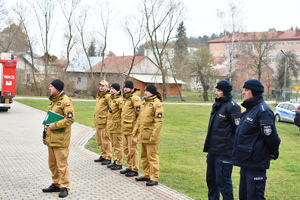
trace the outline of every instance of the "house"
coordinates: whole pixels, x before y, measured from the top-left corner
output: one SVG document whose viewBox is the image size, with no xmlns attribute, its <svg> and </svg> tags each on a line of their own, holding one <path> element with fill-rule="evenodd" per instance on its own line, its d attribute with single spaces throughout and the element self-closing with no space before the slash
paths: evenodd
<svg viewBox="0 0 300 200">
<path fill-rule="evenodd" d="M 143 91 L 147 85 L 152 84 L 156 85 L 158 89 L 159 92 L 162 93 L 163 87 L 162 75 L 154 75 L 156 76 L 150 75 L 133 74 L 130 76 L 135 85 L 135 87 L 140 89 Z M 175 80 L 178 82 L 176 83 L 173 77 L 167 76 L 166 79 L 166 81 L 168 85 L 167 96 L 171 97 L 174 96 L 179 96 L 179 90 L 181 93 L 182 89 L 182 85 L 186 83 L 180 80 Z M 178 88 L 177 86 L 178 84 Z"/>
<path fill-rule="evenodd" d="M 286 31 L 278 31 L 256 32 L 250 32 L 238 33 L 233 35 L 229 35 L 219 38 L 208 41 L 210 50 L 215 57 L 228 57 L 228 52 L 230 49 L 231 41 L 233 44 L 233 51 L 235 56 L 238 56 L 239 52 L 244 48 L 246 44 L 253 45 L 254 40 L 258 41 L 261 40 L 263 46 L 264 40 L 270 43 L 269 48 L 269 54 L 267 59 L 270 67 L 275 71 L 276 55 L 281 54 L 281 50 L 284 51 L 293 51 L 297 56 L 300 61 L 300 30 L 288 30 Z"/>
<path fill-rule="evenodd" d="M 102 74 L 103 79 L 107 80 L 110 84 L 115 82 L 120 84 L 122 87 L 126 79 L 131 80 L 134 82 L 136 88 L 143 90 L 149 84 L 155 84 L 160 92 L 162 91 L 162 76 L 160 71 L 155 63 L 150 59 L 146 56 L 116 56 L 113 52 L 109 52 L 109 53 L 105 59 L 86 71 L 89 73 L 97 73 L 99 78 Z M 174 79 L 168 76 L 166 81 L 168 85 L 167 94 L 169 96 L 178 96 L 179 92 L 176 84 Z M 178 87 L 181 92 L 183 82 L 177 79 Z"/>
<path fill-rule="evenodd" d="M 37 83 L 42 83 L 45 79 L 45 65 L 43 61 L 43 57 L 37 57 L 39 56 L 35 55 L 32 57 L 30 53 L 26 52 L 20 52 L 15 54 L 18 58 L 17 69 L 18 70 L 17 77 L 18 75 L 17 80 L 19 84 L 23 84 L 30 85 L 34 83 L 34 79 Z M 55 78 L 65 66 L 66 66 L 67 62 L 63 60 L 58 60 L 56 56 L 50 56 L 49 64 L 47 67 L 47 74 L 48 74 L 50 78 Z"/>
<path fill-rule="evenodd" d="M 235 77 L 233 81 L 238 81 L 235 85 L 240 85 L 244 80 L 251 78 L 256 78 L 258 77 L 253 77 L 254 71 L 249 68 L 253 65 L 253 61 L 249 60 L 242 60 L 244 56 L 240 53 L 246 50 L 244 49 L 249 49 L 256 53 L 255 51 L 256 45 L 260 45 L 259 48 L 263 49 L 266 45 L 268 49 L 268 54 L 262 54 L 262 71 L 261 80 L 267 89 L 266 91 L 270 93 L 272 89 L 273 76 L 277 74 L 276 63 L 277 65 L 277 59 L 276 59 L 278 55 L 283 55 L 282 52 L 292 51 L 292 52 L 297 55 L 298 62 L 300 59 L 300 30 L 289 30 L 285 31 L 277 31 L 255 32 L 250 32 L 238 33 L 233 35 L 229 35 L 219 38 L 208 41 L 210 50 L 216 58 L 226 58 L 223 63 L 216 67 L 218 70 L 222 70 L 224 77 Z M 225 68 L 229 69 L 229 52 L 231 52 L 233 56 L 232 59 L 233 67 L 231 72 L 224 74 Z"/>
<path fill-rule="evenodd" d="M 92 66 L 93 66 L 102 61 L 102 57 L 89 57 L 89 61 L 86 56 L 81 56 L 71 61 L 66 71 L 68 75 L 70 81 L 74 83 L 76 90 L 87 91 L 88 89 L 87 85 L 88 85 L 89 76 L 85 72 L 89 70 L 91 65 Z M 90 65 L 89 63 L 90 61 Z"/>
</svg>

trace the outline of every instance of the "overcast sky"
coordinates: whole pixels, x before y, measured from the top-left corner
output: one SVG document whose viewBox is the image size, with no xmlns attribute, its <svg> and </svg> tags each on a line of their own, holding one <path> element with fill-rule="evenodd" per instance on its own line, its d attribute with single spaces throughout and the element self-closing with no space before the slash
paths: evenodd
<svg viewBox="0 0 300 200">
<path fill-rule="evenodd" d="M 292 25 L 295 29 L 297 25 L 300 29 L 300 0 L 235 0 L 234 2 L 240 2 L 239 7 L 243 12 L 243 18 L 244 16 L 243 24 L 245 31 L 251 32 L 256 31 L 266 31 L 270 28 L 274 28 L 277 30 L 288 30 Z M 188 38 L 192 36 L 196 37 L 206 35 L 211 36 L 212 33 L 219 34 L 222 30 L 221 22 L 217 15 L 217 10 L 228 11 L 228 0 L 183 0 L 184 3 L 187 9 L 187 15 L 184 21 Z M 120 56 L 124 54 L 127 55 L 132 55 L 132 52 L 128 36 L 126 36 L 125 32 L 120 26 L 120 17 L 117 17 L 109 26 L 107 47 L 107 51 L 111 51 Z M 110 0 L 110 2 L 114 4 L 114 8 L 118 14 L 123 16 L 137 12 L 137 4 L 141 2 L 141 0 Z M 84 2 L 89 3 L 93 5 L 102 0 L 84 0 Z M 19 0 L 5 0 L 10 5 Z M 62 50 L 53 50 L 52 54 L 56 54 Z M 59 48 L 61 43 L 55 46 Z"/>
<path fill-rule="evenodd" d="M 292 25 L 295 29 L 297 25 L 300 29 L 300 0 L 295 0 L 240 0 L 241 4 L 241 8 L 244 12 L 244 16 L 243 25 L 245 26 L 245 30 L 250 32 L 257 31 L 266 31 L 270 28 L 274 28 L 277 30 L 288 30 Z M 194 36 L 196 37 L 206 35 L 211 36 L 212 32 L 218 34 L 222 31 L 220 19 L 217 16 L 217 10 L 228 10 L 228 0 L 182 0 L 188 9 L 186 21 L 184 23 L 186 27 L 187 37 Z M 109 38 L 108 49 L 119 55 L 125 54 L 130 53 L 128 40 L 119 40 L 114 44 L 113 44 L 116 38 L 122 38 L 121 36 L 124 32 L 113 31 Z M 138 0 L 113 0 L 117 3 L 114 5 L 119 5 L 123 12 L 134 12 L 134 9 Z"/>
</svg>

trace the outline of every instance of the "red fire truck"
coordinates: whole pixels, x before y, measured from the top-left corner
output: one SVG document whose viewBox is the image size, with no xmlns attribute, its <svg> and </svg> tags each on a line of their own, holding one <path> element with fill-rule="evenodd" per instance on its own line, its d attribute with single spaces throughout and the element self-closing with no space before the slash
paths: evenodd
<svg viewBox="0 0 300 200">
<path fill-rule="evenodd" d="M 16 73 L 17 57 L 12 55 L 11 53 L 0 53 L 0 111 L 8 111 L 11 107 L 13 101 L 13 97 L 15 97 L 16 89 Z"/>
</svg>

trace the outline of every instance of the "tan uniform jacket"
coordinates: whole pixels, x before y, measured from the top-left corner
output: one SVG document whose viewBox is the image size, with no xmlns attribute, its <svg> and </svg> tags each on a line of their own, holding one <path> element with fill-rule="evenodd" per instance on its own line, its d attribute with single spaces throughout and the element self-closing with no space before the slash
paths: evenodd
<svg viewBox="0 0 300 200">
<path fill-rule="evenodd" d="M 111 94 L 110 96 L 108 112 L 108 118 L 107 125 L 106 127 L 108 132 L 112 134 L 115 133 L 121 134 L 121 114 L 123 103 L 123 99 L 121 93 L 121 91 L 119 91 L 114 94 Z"/>
<path fill-rule="evenodd" d="M 135 125 L 137 119 L 141 109 L 142 102 L 140 96 L 141 91 L 138 89 L 134 88 L 130 93 L 123 94 L 124 100 L 124 105 L 123 105 L 121 117 L 122 121 L 121 123 L 122 127 L 122 133 L 125 135 L 130 135 L 133 133 L 133 129 Z"/>
<path fill-rule="evenodd" d="M 62 91 L 59 95 L 54 96 L 50 96 L 49 99 L 51 102 L 49 103 L 48 110 L 50 110 L 59 114 L 65 117 L 64 119 L 58 121 L 53 123 L 52 126 L 54 130 L 47 128 L 45 141 L 48 147 L 68 147 L 70 144 L 71 130 L 71 126 L 73 123 L 75 118 L 74 113 L 74 109 L 70 98 Z M 60 129 L 63 128 L 62 132 L 57 131 L 55 130 Z"/>
<path fill-rule="evenodd" d="M 98 92 L 98 95 L 96 99 L 96 103 L 94 117 L 94 123 L 97 128 L 106 128 L 107 121 L 108 107 L 109 96 L 110 96 L 109 90 L 104 90 L 106 91 Z"/>
<path fill-rule="evenodd" d="M 151 97 L 145 98 L 145 102 L 142 107 L 142 109 L 135 127 L 134 128 L 133 133 L 135 134 L 139 134 L 138 139 L 141 143 L 149 143 L 158 144 L 160 139 L 160 132 L 162 125 L 164 116 L 164 112 L 163 105 L 161 101 L 161 97 L 160 93 L 157 93 L 157 95 Z M 152 143 L 150 139 L 154 141 Z"/>
</svg>

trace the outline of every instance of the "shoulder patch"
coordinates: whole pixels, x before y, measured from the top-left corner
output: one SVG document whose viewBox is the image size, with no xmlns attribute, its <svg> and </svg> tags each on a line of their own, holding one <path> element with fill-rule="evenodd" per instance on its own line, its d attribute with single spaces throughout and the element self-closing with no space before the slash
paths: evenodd
<svg viewBox="0 0 300 200">
<path fill-rule="evenodd" d="M 66 103 L 66 106 L 70 106 L 70 103 Z"/>
<path fill-rule="evenodd" d="M 74 117 L 73 116 L 73 114 L 74 113 L 71 112 L 67 113 L 67 117 L 70 118 Z"/>
<path fill-rule="evenodd" d="M 272 134 L 272 129 L 270 125 L 267 125 L 263 126 L 263 131 L 266 136 L 268 136 Z"/>
<path fill-rule="evenodd" d="M 234 118 L 234 123 L 238 126 L 240 122 L 240 117 L 236 117 L 238 118 Z"/>
</svg>

